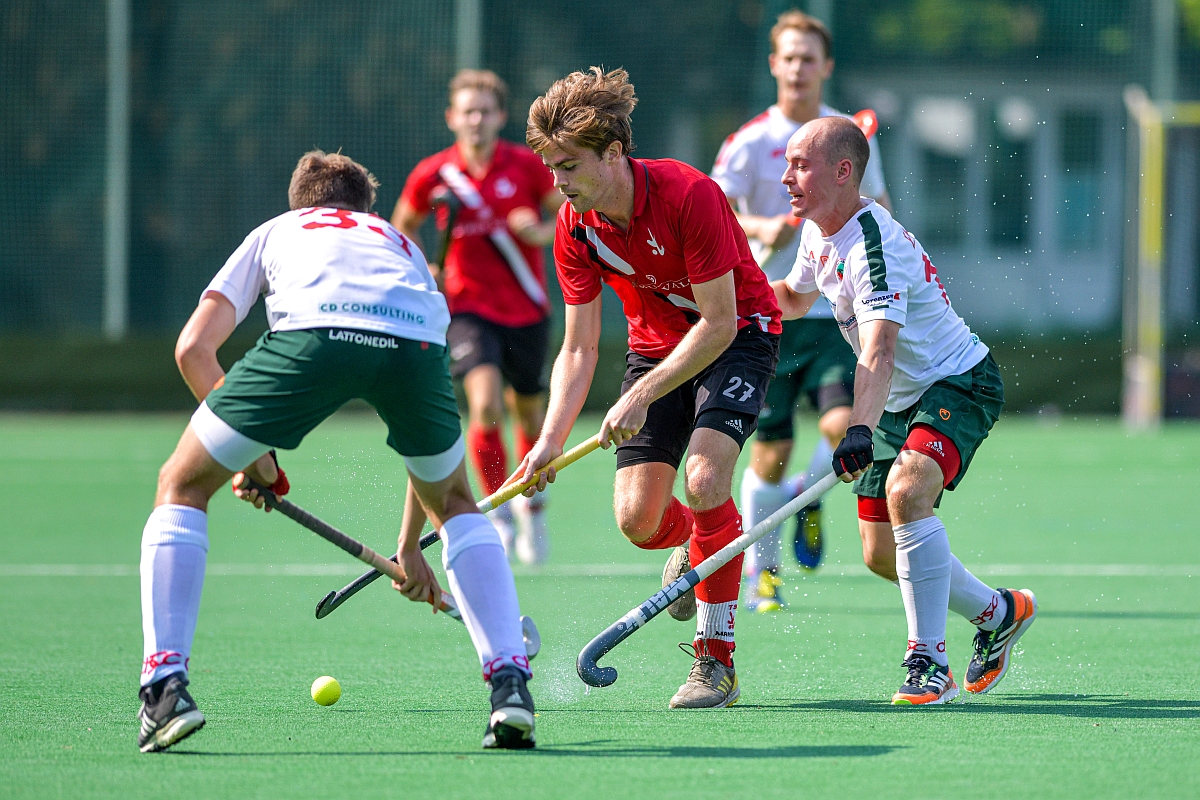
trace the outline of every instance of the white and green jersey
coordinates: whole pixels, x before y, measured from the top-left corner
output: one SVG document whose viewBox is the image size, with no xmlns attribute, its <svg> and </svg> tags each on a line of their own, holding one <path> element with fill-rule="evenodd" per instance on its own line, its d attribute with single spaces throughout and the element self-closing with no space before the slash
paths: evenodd
<svg viewBox="0 0 1200 800">
<path fill-rule="evenodd" d="M 727 196 L 736 201 L 740 213 L 771 217 L 791 212 L 790 199 L 781 179 L 787 165 L 785 154 L 787 141 L 803 125 L 787 117 L 775 104 L 751 120 L 727 138 L 719 152 L 711 176 L 720 186 Z M 756 239 L 749 239 L 752 251 L 769 280 L 779 280 L 787 276 L 795 262 L 800 237 L 796 234 L 784 248 L 772 251 Z M 873 197 L 882 197 L 886 190 L 876 138 L 871 136 L 869 143 L 871 153 L 860 189 L 863 194 Z M 809 317 L 829 317 L 832 313 L 823 302 L 815 306 Z M 819 113 L 821 117 L 850 117 L 822 104 Z"/>
<path fill-rule="evenodd" d="M 819 291 L 829 301 L 844 336 L 858 356 L 862 356 L 857 327 L 865 321 L 884 319 L 900 324 L 894 359 L 894 369 L 886 410 L 895 413 L 911 407 L 934 382 L 970 370 L 987 355 L 988 349 L 955 312 L 933 265 L 917 239 L 896 222 L 889 212 L 869 198 L 862 197 L 862 208 L 837 232 L 826 238 L 815 224 L 806 224 L 801 232 L 798 257 L 786 281 L 791 290 L 801 294 Z"/>
<path fill-rule="evenodd" d="M 333 208 L 310 208 L 288 211 L 253 230 L 205 289 L 225 296 L 235 306 L 240 324 L 260 296 L 264 294 L 270 330 L 274 331 L 337 328 L 377 332 L 443 346 L 450 317 L 446 301 L 438 290 L 421 250 L 386 221 L 372 214 Z"/>
</svg>

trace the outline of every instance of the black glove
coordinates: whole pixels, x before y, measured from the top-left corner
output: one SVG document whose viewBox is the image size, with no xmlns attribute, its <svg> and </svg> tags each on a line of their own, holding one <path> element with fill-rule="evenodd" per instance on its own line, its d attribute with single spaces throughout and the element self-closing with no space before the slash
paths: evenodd
<svg viewBox="0 0 1200 800">
<path fill-rule="evenodd" d="M 855 425 L 848 428 L 845 437 L 834 451 L 832 460 L 833 470 L 839 477 L 844 474 L 864 470 L 873 462 L 873 442 L 871 429 L 864 425 Z"/>
</svg>

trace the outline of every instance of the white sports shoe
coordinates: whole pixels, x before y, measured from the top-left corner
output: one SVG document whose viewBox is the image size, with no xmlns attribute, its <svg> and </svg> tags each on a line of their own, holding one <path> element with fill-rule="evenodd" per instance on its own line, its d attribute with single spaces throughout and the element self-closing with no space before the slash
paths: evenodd
<svg viewBox="0 0 1200 800">
<path fill-rule="evenodd" d="M 516 555 L 520 562 L 527 565 L 536 565 L 544 563 L 548 558 L 549 541 L 545 518 L 544 502 L 537 498 L 527 498 L 523 494 L 513 499 L 514 513 L 517 524 L 517 532 L 515 544 Z"/>
<path fill-rule="evenodd" d="M 511 560 L 514 556 L 514 522 L 512 509 L 507 505 L 491 510 L 486 514 L 499 534 L 507 557 Z"/>
</svg>

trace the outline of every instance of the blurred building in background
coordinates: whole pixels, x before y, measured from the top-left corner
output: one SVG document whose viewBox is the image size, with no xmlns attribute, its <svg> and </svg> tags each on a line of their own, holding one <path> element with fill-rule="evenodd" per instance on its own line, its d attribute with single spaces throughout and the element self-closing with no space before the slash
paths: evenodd
<svg viewBox="0 0 1200 800">
<path fill-rule="evenodd" d="M 1130 264 L 1128 224 L 1138 165 L 1122 95 L 1127 84 L 1145 85 L 1155 100 L 1200 98 L 1200 1 L 1166 0 L 853 0 L 782 3 L 775 0 L 616 0 L 596 7 L 551 0 L 465 0 L 437 2 L 271 0 L 264 3 L 110 0 L 109 7 L 128 7 L 129 142 L 127 267 L 119 330 L 133 343 L 168 341 L 194 307 L 200 290 L 250 229 L 286 209 L 287 178 L 306 149 L 342 150 L 370 167 L 382 182 L 377 211 L 388 217 L 409 169 L 421 158 L 452 141 L 443 121 L 446 84 L 458 66 L 492 67 L 513 86 L 508 137 L 522 141 L 526 108 L 556 77 L 595 64 L 629 69 L 641 100 L 633 122 L 638 156 L 674 156 L 708 170 L 723 138 L 773 101 L 774 84 L 766 68 L 769 29 L 778 13 L 795 4 L 826 20 L 834 31 L 836 67 L 826 100 L 843 110 L 876 109 L 885 171 L 898 218 L 920 238 L 949 285 L 955 304 L 977 330 L 1011 350 L 1009 382 L 1021 405 L 1116 411 L 1124 271 Z M 0 341 L 100 340 L 105 324 L 105 203 L 110 135 L 108 16 L 104 3 L 9 0 L 0 14 L 0 209 L 6 229 L 0 249 Z M 1200 138 L 1194 128 L 1171 132 L 1164 288 L 1168 343 L 1185 356 L 1198 319 Z M 0 354 L 0 406 L 39 366 L 15 346 Z M 608 331 L 618 350 L 624 322 L 615 303 L 608 303 Z M 1063 360 L 1057 374 L 1037 372 L 1036 355 Z M 256 314 L 245 325 L 261 330 L 266 321 Z M 47 374 L 39 386 L 68 379 Z"/>
</svg>

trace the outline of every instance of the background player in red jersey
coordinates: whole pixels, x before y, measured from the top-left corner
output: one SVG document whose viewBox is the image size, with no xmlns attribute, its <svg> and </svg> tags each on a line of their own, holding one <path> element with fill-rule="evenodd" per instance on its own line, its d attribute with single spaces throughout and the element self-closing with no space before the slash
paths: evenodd
<svg viewBox="0 0 1200 800">
<path fill-rule="evenodd" d="M 542 221 L 541 210 L 553 215 L 563 202 L 542 162 L 528 148 L 498 138 L 507 120 L 507 84 L 491 71 L 461 70 L 451 82 L 445 121 L 457 139 L 454 145 L 421 161 L 409 176 L 393 215 L 392 224 L 415 241 L 426 217 L 435 210 L 447 244 L 431 266 L 448 301 L 452 317 L 448 333 L 452 375 L 463 382 L 469 408 L 468 447 L 486 495 L 499 490 L 508 474 L 508 460 L 501 433 L 505 401 L 515 422 L 517 456 L 522 459 L 538 436 L 545 413 L 544 368 L 548 349 L 549 313 L 542 249 L 554 239 L 554 219 Z M 544 496 L 514 500 L 519 533 L 515 537 L 515 553 L 525 564 L 544 561 L 548 545 L 544 517 Z M 513 511 L 507 505 L 490 513 L 510 555 L 514 549 Z"/>
<path fill-rule="evenodd" d="M 555 184 L 569 201 L 559 212 L 555 246 L 556 267 L 566 302 L 566 336 L 553 370 L 549 408 L 542 434 L 519 470 L 529 480 L 562 452 L 565 440 L 584 403 L 598 359 L 602 285 L 607 282 L 621 298 L 628 321 L 629 347 L 622 397 L 606 414 L 598 439 L 618 446 L 614 502 L 617 525 L 631 542 L 644 549 L 675 548 L 664 575 L 665 584 L 742 534 L 741 517 L 731 497 L 733 471 L 742 446 L 753 432 L 778 356 L 781 312 L 720 187 L 701 172 L 677 160 L 633 160 L 630 119 L 637 98 L 624 70 L 593 69 L 558 80 L 531 107 L 526 139 L 553 172 Z M 672 615 L 683 620 L 698 614 L 693 665 L 687 681 L 670 701 L 671 707 L 724 707 L 736 702 L 741 692 L 733 665 L 734 627 L 742 559 L 741 555 L 698 585 L 694 595 L 673 603 Z M 676 474 L 686 450 L 686 506 L 672 495 Z M 542 487 L 555 476 L 547 469 Z"/>
</svg>

